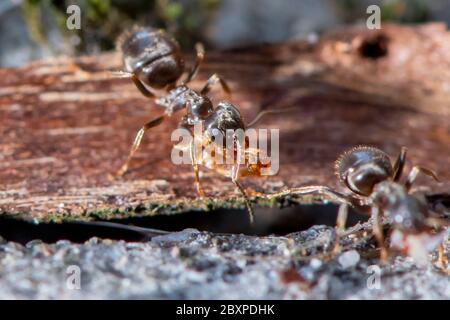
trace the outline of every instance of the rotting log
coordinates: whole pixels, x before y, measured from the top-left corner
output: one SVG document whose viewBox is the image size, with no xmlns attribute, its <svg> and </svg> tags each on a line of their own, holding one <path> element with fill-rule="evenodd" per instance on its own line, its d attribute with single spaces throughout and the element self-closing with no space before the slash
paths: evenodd
<svg viewBox="0 0 450 320">
<path fill-rule="evenodd" d="M 394 157 L 403 145 L 409 148 L 408 169 L 412 163 L 425 165 L 436 170 L 442 182 L 438 183 L 426 178 L 419 179 L 416 190 L 435 195 L 450 194 L 450 34 L 442 24 L 430 24 L 413 27 L 385 24 L 381 30 L 370 31 L 363 27 L 348 27 L 324 35 L 317 43 L 295 42 L 216 52 L 207 51 L 206 61 L 192 86 L 199 89 L 210 74 L 219 72 L 230 84 L 234 95 L 229 99 L 216 90 L 211 94 L 214 102 L 227 98 L 239 106 L 248 122 L 261 110 L 297 107 L 295 111 L 267 116 L 258 124 L 260 128 L 280 128 L 280 170 L 276 176 L 264 178 L 249 178 L 241 181 L 247 189 L 269 193 L 290 187 L 323 184 L 344 192 L 333 172 L 333 162 L 343 150 L 359 144 L 376 145 Z M 130 215 L 147 215 L 171 213 L 194 209 L 208 210 L 219 207 L 244 207 L 242 200 L 231 182 L 211 171 L 203 170 L 202 183 L 208 197 L 204 199 L 197 198 L 192 169 L 189 165 L 174 166 L 169 158 L 172 146 L 169 135 L 177 125 L 180 114 L 152 130 L 146 136 L 126 175 L 119 179 L 113 175 L 126 158 L 135 133 L 143 123 L 160 113 L 152 101 L 143 97 L 128 79 L 113 79 L 104 71 L 121 69 L 120 58 L 115 52 L 91 57 L 53 59 L 34 63 L 19 69 L 0 69 L 0 212 L 5 215 L 40 221 L 72 219 L 118 218 Z M 319 196 L 296 199 L 301 203 L 321 200 Z M 260 205 L 271 206 L 275 202 L 259 201 Z"/>
</svg>

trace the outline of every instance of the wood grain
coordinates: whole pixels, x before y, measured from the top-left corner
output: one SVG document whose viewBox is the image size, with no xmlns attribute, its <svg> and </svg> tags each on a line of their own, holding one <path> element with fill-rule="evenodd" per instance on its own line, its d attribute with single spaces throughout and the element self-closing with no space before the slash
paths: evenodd
<svg viewBox="0 0 450 320">
<path fill-rule="evenodd" d="M 425 165 L 437 171 L 443 182 L 437 183 L 426 178 L 419 179 L 416 190 L 432 194 L 450 194 L 450 34 L 442 24 L 430 24 L 413 27 L 385 24 L 382 30 L 370 31 L 362 27 L 348 27 L 324 35 L 317 43 L 295 42 L 207 53 L 205 62 L 192 86 L 199 89 L 212 73 L 217 72 L 228 80 L 234 93 L 230 99 L 215 89 L 211 95 L 214 102 L 227 99 L 239 106 L 248 122 L 261 110 L 297 107 L 295 111 L 268 116 L 258 123 L 259 128 L 280 128 L 280 170 L 278 175 L 261 179 L 244 179 L 243 184 L 248 189 L 269 193 L 289 187 L 316 184 L 324 184 L 343 191 L 333 172 L 333 162 L 343 150 L 359 144 L 376 145 L 395 157 L 402 145 L 409 148 L 408 170 L 413 163 Z M 203 188 L 212 199 L 197 199 L 191 166 L 174 166 L 170 159 L 171 148 L 170 133 L 177 126 L 181 113 L 156 128 L 147 135 L 127 174 L 119 179 L 113 175 L 125 159 L 135 134 L 142 124 L 161 113 L 150 99 L 143 98 L 128 79 L 113 79 L 104 71 L 121 69 L 120 57 L 114 52 L 97 56 L 40 61 L 19 69 L 0 69 L 0 210 L 2 214 L 40 221 L 66 219 L 85 219 L 178 212 L 195 208 L 206 209 L 216 206 L 243 206 L 231 182 L 211 171 L 202 170 Z"/>
</svg>

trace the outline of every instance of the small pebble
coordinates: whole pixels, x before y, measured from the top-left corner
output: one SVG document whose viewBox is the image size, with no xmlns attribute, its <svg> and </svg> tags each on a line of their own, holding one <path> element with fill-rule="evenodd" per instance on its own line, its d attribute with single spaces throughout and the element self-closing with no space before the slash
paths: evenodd
<svg viewBox="0 0 450 320">
<path fill-rule="evenodd" d="M 322 261 L 318 259 L 314 258 L 310 261 L 310 265 L 313 269 L 317 269 L 321 267 L 322 265 Z"/>
<path fill-rule="evenodd" d="M 359 253 L 355 250 L 351 250 L 341 254 L 338 259 L 339 264 L 345 269 L 353 267 L 359 262 L 360 258 L 360 257 Z"/>
</svg>

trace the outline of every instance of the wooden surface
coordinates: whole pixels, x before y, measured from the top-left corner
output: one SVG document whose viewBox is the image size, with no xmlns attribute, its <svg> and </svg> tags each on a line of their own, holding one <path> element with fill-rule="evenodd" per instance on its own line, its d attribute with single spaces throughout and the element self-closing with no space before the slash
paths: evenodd
<svg viewBox="0 0 450 320">
<path fill-rule="evenodd" d="M 333 171 L 333 162 L 342 151 L 358 144 L 376 145 L 395 157 L 401 146 L 409 147 L 408 170 L 412 163 L 425 165 L 437 171 L 442 184 L 420 177 L 415 189 L 434 194 L 450 194 L 450 34 L 443 25 L 436 24 L 410 27 L 385 24 L 382 30 L 370 31 L 362 27 L 349 27 L 327 34 L 316 43 L 296 42 L 218 52 L 207 51 L 206 61 L 192 86 L 199 89 L 208 76 L 215 72 L 228 79 L 234 94 L 228 98 L 215 89 L 211 95 L 214 103 L 227 98 L 240 107 L 247 121 L 253 118 L 259 110 L 298 107 L 293 112 L 267 116 L 257 127 L 280 129 L 280 170 L 278 175 L 261 179 L 244 179 L 243 186 L 261 192 L 272 192 L 293 186 L 324 184 L 342 191 Z M 203 186 L 208 196 L 215 199 L 197 199 L 190 166 L 174 166 L 170 159 L 171 144 L 170 136 L 182 113 L 151 131 L 146 137 L 127 174 L 118 180 L 113 175 L 125 159 L 135 134 L 142 124 L 161 113 L 150 100 L 142 97 L 128 79 L 112 79 L 104 71 L 121 69 L 120 57 L 114 53 L 76 59 L 62 58 L 38 62 L 20 69 L 0 69 L 0 213 L 38 220 L 79 219 L 120 217 L 124 214 L 155 214 L 218 206 L 242 206 L 242 202 L 230 200 L 239 197 L 231 182 L 211 171 L 203 170 Z"/>
</svg>

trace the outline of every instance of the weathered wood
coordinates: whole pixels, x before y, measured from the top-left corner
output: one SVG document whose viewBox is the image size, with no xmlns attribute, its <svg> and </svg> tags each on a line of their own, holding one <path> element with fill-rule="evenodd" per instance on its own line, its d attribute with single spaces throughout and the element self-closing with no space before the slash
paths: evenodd
<svg viewBox="0 0 450 320">
<path fill-rule="evenodd" d="M 408 169 L 412 163 L 425 165 L 436 170 L 443 182 L 439 184 L 422 177 L 417 185 L 420 190 L 433 194 L 450 192 L 450 55 L 450 34 L 443 25 L 433 24 L 414 27 L 387 25 L 380 31 L 370 31 L 362 27 L 346 28 L 326 35 L 317 43 L 296 42 L 221 52 L 207 52 L 207 58 L 193 86 L 199 89 L 208 76 L 215 72 L 225 77 L 231 85 L 234 95 L 229 99 L 241 108 L 247 120 L 252 119 L 259 110 L 298 107 L 294 112 L 268 116 L 257 125 L 266 128 L 280 128 L 280 170 L 277 176 L 260 179 L 247 179 L 242 182 L 248 188 L 262 192 L 271 192 L 292 186 L 324 184 L 342 191 L 333 171 L 333 162 L 342 150 L 358 144 L 376 145 L 394 157 L 402 145 L 409 148 Z M 43 221 L 51 219 L 84 219 L 96 217 L 120 217 L 124 211 L 133 214 L 150 214 L 216 206 L 243 206 L 242 201 L 230 201 L 239 198 L 232 183 L 212 172 L 204 170 L 202 180 L 206 194 L 217 200 L 197 199 L 191 166 L 174 166 L 170 160 L 170 133 L 177 126 L 178 116 L 152 130 L 146 137 L 127 174 L 121 180 L 112 176 L 126 158 L 133 137 L 142 124 L 159 113 L 152 101 L 141 96 L 128 79 L 111 79 L 104 70 L 120 70 L 120 59 L 116 53 L 75 59 L 63 58 L 37 62 L 20 69 L 0 69 L 0 213 Z M 216 90 L 212 94 L 214 102 L 228 98 Z"/>
</svg>

